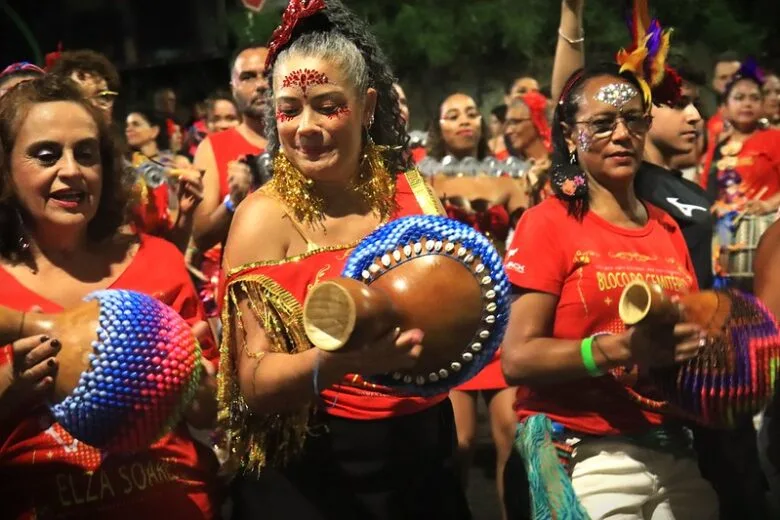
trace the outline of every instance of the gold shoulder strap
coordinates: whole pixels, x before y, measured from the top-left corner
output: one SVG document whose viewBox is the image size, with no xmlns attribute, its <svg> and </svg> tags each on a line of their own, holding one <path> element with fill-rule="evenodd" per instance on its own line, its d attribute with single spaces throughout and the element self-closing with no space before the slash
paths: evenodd
<svg viewBox="0 0 780 520">
<path fill-rule="evenodd" d="M 432 215 L 447 215 L 440 200 L 436 197 L 431 188 L 425 181 L 419 171 L 415 168 L 405 172 L 404 175 L 412 190 L 418 203 L 425 214 Z"/>
</svg>

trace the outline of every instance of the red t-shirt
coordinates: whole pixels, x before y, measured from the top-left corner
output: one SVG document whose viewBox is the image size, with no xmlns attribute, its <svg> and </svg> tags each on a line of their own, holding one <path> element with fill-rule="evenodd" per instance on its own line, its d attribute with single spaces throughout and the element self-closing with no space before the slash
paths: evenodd
<svg viewBox="0 0 780 520">
<path fill-rule="evenodd" d="M 558 198 L 550 198 L 526 211 L 519 222 L 508 251 L 505 265 L 510 281 L 517 287 L 559 296 L 551 337 L 565 339 L 580 339 L 602 332 L 617 334 L 625 331 L 617 307 L 623 287 L 632 279 L 641 278 L 660 285 L 670 294 L 683 294 L 697 288 L 691 261 L 680 229 L 671 217 L 656 207 L 646 204 L 649 216 L 648 224 L 637 230 L 614 226 L 590 211 L 581 222 L 568 215 L 566 207 Z M 622 384 L 609 375 L 548 385 L 524 387 L 519 390 L 516 406 L 519 419 L 538 413 L 545 413 L 552 419 L 575 431 L 598 435 L 610 435 L 642 430 L 661 423 L 663 416 L 642 409 L 630 399 Z"/>
<path fill-rule="evenodd" d="M 212 147 L 219 176 L 220 190 L 220 201 L 229 193 L 228 180 L 228 164 L 247 155 L 257 155 L 262 153 L 263 149 L 252 144 L 235 127 L 222 131 L 211 134 L 207 137 Z"/>
<path fill-rule="evenodd" d="M 46 407 L 41 405 L 19 411 L 17 416 L 0 426 L 0 479 L 3 496 L 1 517 L 6 518 L 33 519 L 63 518 L 76 519 L 203 519 L 214 518 L 218 513 L 215 458 L 209 450 L 193 441 L 184 422 L 145 452 L 123 456 L 106 453 L 73 439 L 53 418 Z M 110 288 L 134 290 L 152 295 L 175 309 L 191 324 L 204 320 L 202 308 L 186 271 L 182 254 L 167 241 L 143 234 L 140 247 L 130 264 Z M 38 306 L 46 313 L 55 313 L 63 310 L 60 306 L 24 287 L 0 267 L 0 304 L 20 310 Z M 213 341 L 202 342 L 204 357 L 216 362 L 218 352 Z"/>
</svg>

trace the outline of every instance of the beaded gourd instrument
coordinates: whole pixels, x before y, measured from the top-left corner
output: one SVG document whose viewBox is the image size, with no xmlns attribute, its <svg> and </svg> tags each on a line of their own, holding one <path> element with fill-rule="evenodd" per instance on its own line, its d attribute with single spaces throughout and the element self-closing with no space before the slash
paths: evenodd
<svg viewBox="0 0 780 520">
<path fill-rule="evenodd" d="M 103 290 L 90 293 L 83 304 L 57 315 L 15 313 L 7 309 L 0 309 L 0 339 L 7 341 L 42 334 L 59 339 L 63 347 L 57 357 L 60 363 L 49 408 L 57 422 L 76 439 L 99 449 L 114 452 L 131 452 L 147 448 L 176 425 L 197 389 L 201 377 L 200 348 L 189 326 L 176 311 L 151 296 L 129 290 Z"/>
<path fill-rule="evenodd" d="M 413 395 L 431 395 L 443 393 L 475 376 L 493 357 L 499 347 L 506 328 L 509 311 L 509 282 L 504 271 L 501 257 L 488 239 L 471 227 L 445 217 L 420 215 L 401 218 L 382 226 L 363 240 L 350 255 L 342 272 L 343 277 L 359 282 L 357 292 L 370 293 L 367 299 L 384 300 L 361 315 L 359 294 L 345 306 L 330 305 L 347 293 L 334 289 L 339 280 L 319 284 L 311 290 L 304 308 L 304 323 L 307 334 L 314 345 L 327 350 L 337 350 L 349 344 L 350 336 L 359 335 L 360 320 L 373 324 L 372 334 L 396 326 L 404 330 L 419 328 L 424 332 L 423 351 L 414 369 L 376 375 L 364 374 L 367 381 Z M 340 319 L 341 308 L 353 315 L 348 319 Z"/>
<path fill-rule="evenodd" d="M 682 312 L 681 320 L 699 324 L 707 333 L 706 343 L 697 356 L 686 362 L 665 368 L 655 368 L 648 371 L 649 379 L 666 401 L 661 402 L 633 394 L 643 405 L 680 414 L 706 425 L 718 427 L 732 427 L 742 418 L 753 416 L 762 410 L 774 395 L 778 368 L 780 364 L 780 333 L 777 322 L 772 314 L 758 298 L 732 289 L 731 291 L 704 291 L 684 296 L 680 301 Z M 629 325 L 640 323 L 645 320 L 652 326 L 660 322 L 659 330 L 673 326 L 674 319 L 665 319 L 662 315 L 676 312 L 659 287 L 636 281 L 625 287 L 620 303 L 621 318 Z M 635 314 L 637 307 L 642 312 Z"/>
</svg>

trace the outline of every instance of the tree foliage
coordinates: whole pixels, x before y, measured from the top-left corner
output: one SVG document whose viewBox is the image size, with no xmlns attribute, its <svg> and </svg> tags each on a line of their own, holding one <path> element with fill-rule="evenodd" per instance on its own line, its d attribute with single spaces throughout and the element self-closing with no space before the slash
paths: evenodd
<svg viewBox="0 0 780 520">
<path fill-rule="evenodd" d="M 462 88 L 481 98 L 492 92 L 495 99 L 500 85 L 519 74 L 531 74 L 548 84 L 557 35 L 561 3 L 554 0 L 404 0 L 344 0 L 347 4 L 370 23 L 401 80 L 423 94 L 416 102 L 430 105 L 443 93 Z M 661 20 L 663 25 L 674 28 L 673 49 L 686 55 L 705 72 L 709 72 L 714 56 L 726 50 L 733 50 L 743 55 L 755 55 L 774 67 L 780 38 L 776 26 L 780 17 L 780 3 L 775 0 L 650 0 L 653 15 Z M 585 23 L 588 60 L 609 60 L 620 47 L 628 44 L 629 37 L 624 20 L 626 2 L 619 0 L 586 0 Z M 234 17 L 233 27 L 240 39 L 265 40 L 279 20 L 279 10 L 272 9 L 249 18 L 242 12 L 244 22 Z M 250 29 L 245 20 L 252 20 Z"/>
</svg>

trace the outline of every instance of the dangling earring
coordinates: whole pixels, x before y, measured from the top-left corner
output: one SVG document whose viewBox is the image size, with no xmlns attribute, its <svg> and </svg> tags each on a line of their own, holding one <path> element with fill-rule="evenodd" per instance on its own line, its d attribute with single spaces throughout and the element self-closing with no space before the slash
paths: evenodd
<svg viewBox="0 0 780 520">
<path fill-rule="evenodd" d="M 551 182 L 555 191 L 558 195 L 567 200 L 573 200 L 580 199 L 587 196 L 588 189 L 586 176 L 579 166 L 578 162 L 576 149 L 569 151 L 569 159 L 568 164 L 561 164 L 554 167 Z"/>
<path fill-rule="evenodd" d="M 30 249 L 30 244 L 26 236 L 23 220 L 20 213 L 18 209 L 15 209 L 14 212 L 16 216 L 19 231 L 19 235 L 17 245 L 21 252 L 25 253 Z"/>
<path fill-rule="evenodd" d="M 273 175 L 271 179 L 266 185 L 272 188 L 278 196 L 293 213 L 296 219 L 302 223 L 311 223 L 320 222 L 324 216 L 324 199 L 317 193 L 314 181 L 306 176 L 292 164 L 283 152 L 279 151 L 273 161 Z"/>
<path fill-rule="evenodd" d="M 389 217 L 395 209 L 395 176 L 388 172 L 383 154 L 388 147 L 376 145 L 371 136 L 369 129 L 373 123 L 373 115 L 368 126 L 364 128 L 364 144 L 357 178 L 353 188 L 368 205 L 383 219 Z"/>
</svg>

